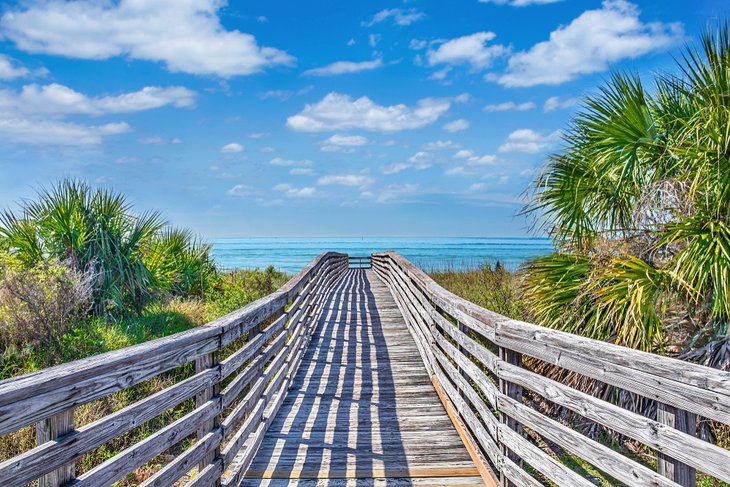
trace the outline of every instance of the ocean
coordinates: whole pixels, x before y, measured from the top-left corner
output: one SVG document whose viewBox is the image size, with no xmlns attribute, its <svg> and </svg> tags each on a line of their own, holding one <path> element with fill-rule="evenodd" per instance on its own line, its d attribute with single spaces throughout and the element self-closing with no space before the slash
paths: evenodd
<svg viewBox="0 0 730 487">
<path fill-rule="evenodd" d="M 552 241 L 547 238 L 498 238 L 476 237 L 408 238 L 383 237 L 379 238 L 263 238 L 228 238 L 211 240 L 214 257 L 219 265 L 225 269 L 262 268 L 272 265 L 277 269 L 291 273 L 298 271 L 323 251 L 339 251 L 355 256 L 362 256 L 385 250 L 396 250 L 412 262 L 427 271 L 446 269 L 460 270 L 477 267 L 487 263 L 494 264 L 498 261 L 512 271 L 527 260 L 550 253 L 553 249 Z"/>
</svg>

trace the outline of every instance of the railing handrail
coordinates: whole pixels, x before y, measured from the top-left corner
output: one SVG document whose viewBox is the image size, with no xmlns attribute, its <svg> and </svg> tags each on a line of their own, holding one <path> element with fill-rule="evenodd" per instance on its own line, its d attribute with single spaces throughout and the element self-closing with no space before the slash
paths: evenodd
<svg viewBox="0 0 730 487">
<path fill-rule="evenodd" d="M 175 444 L 197 430 L 200 442 L 177 457 L 185 459 L 170 464 L 160 476 L 175 480 L 186 473 L 193 457 L 205 463 L 192 485 L 204 485 L 204 478 L 219 478 L 237 452 L 231 445 L 241 446 L 251 432 L 246 429 L 268 424 L 252 422 L 250 415 L 258 411 L 262 422 L 272 405 L 265 398 L 274 395 L 279 401 L 283 396 L 280 392 L 301 358 L 301 349 L 313 327 L 303 319 L 314 315 L 324 302 L 324 293 L 347 267 L 347 254 L 327 252 L 317 257 L 278 290 L 231 313 L 194 329 L 9 379 L 0 382 L 0 436 L 32 424 L 38 424 L 38 447 L 0 463 L 0 486 L 23 485 L 49 472 L 44 485 L 63 485 L 72 479 L 56 473 L 56 469 L 73 470 L 73 462 L 82 455 L 193 396 L 197 397 L 194 411 L 148 438 L 148 446 L 137 443 L 73 481 L 74 485 L 107 485 L 134 469 L 145 454 L 135 455 L 137 446 L 150 454 Z M 73 409 L 193 361 L 197 364 L 195 375 L 125 408 L 77 430 L 73 424 Z M 249 340 L 222 361 L 218 356 L 220 350 L 247 334 Z M 241 368 L 240 372 L 222 392 L 217 384 Z M 235 433 L 223 454 L 219 446 L 230 433 Z M 224 420 L 222 416 L 225 409 L 238 404 Z M 238 423 L 248 417 L 239 430 Z M 215 440 L 208 438 L 215 432 Z M 245 392 L 244 400 L 238 396 Z"/>
<path fill-rule="evenodd" d="M 518 433 L 522 422 L 532 430 L 540 430 L 563 447 L 595 462 L 600 457 L 600 469 L 631 485 L 692 485 L 693 480 L 682 480 L 682 470 L 692 477 L 695 468 L 724 481 L 730 481 L 730 451 L 703 441 L 692 434 L 691 425 L 680 424 L 694 414 L 730 425 L 730 373 L 696 364 L 644 352 L 511 319 L 480 307 L 446 290 L 397 252 L 373 253 L 373 269 L 386 280 L 418 342 L 425 365 L 440 383 L 472 433 L 472 439 L 490 459 L 496 471 L 518 485 L 538 485 L 517 465 L 522 459 L 559 485 L 591 485 L 560 464 L 556 465 Z M 660 452 L 660 475 L 565 427 L 523 404 L 520 399 L 523 389 L 529 390 L 594 422 L 632 438 Z M 655 421 L 594 397 L 521 367 L 523 355 L 631 392 L 657 402 L 661 410 L 660 421 Z M 480 397 L 485 397 L 505 421 L 497 422 Z M 500 350 L 497 355 L 482 344 L 481 339 L 487 340 Z M 670 473 L 661 466 L 667 462 L 674 463 Z M 477 358 L 482 366 L 473 363 L 472 358 Z"/>
</svg>

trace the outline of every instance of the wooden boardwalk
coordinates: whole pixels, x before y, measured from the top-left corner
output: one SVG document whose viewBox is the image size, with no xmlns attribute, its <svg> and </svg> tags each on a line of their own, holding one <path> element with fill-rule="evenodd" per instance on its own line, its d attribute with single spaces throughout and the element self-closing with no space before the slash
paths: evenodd
<svg viewBox="0 0 730 487">
<path fill-rule="evenodd" d="M 0 461 L 0 487 L 99 487 L 111 485 L 167 460 L 138 487 L 349 486 L 488 486 L 543 487 L 547 481 L 559 487 L 596 487 L 598 479 L 589 466 L 624 485 L 640 487 L 694 487 L 698 484 L 730 485 L 730 452 L 725 441 L 715 445 L 698 436 L 698 424 L 730 428 L 730 372 L 634 350 L 507 318 L 450 293 L 396 251 L 357 257 L 335 252 L 323 252 L 278 290 L 204 326 L 129 347 L 0 381 L 0 438 L 8 445 L 35 428 L 35 447 L 23 440 L 22 451 Z M 569 427 L 572 423 L 608 429 L 642 445 L 642 456 L 628 455 Z M 583 381 L 596 381 L 614 388 L 610 395 L 594 396 L 541 374 L 531 366 L 536 359 Z M 143 425 L 147 434 L 91 468 L 75 468 L 98 458 L 97 450 Z M 614 404 L 620 393 L 656 403 L 656 416 L 650 417 Z M 78 421 L 77 408 L 96 405 L 99 400 L 106 414 L 90 422 Z M 136 401 L 109 411 L 109 397 L 121 391 L 131 391 Z M 546 411 L 540 398 L 576 416 L 567 425 Z M 148 393 L 144 383 L 162 376 L 164 389 Z M 564 464 L 555 454 L 562 449 L 576 460 Z"/>
<path fill-rule="evenodd" d="M 350 269 L 338 281 L 329 295 L 313 336 L 288 392 L 245 476 L 242 486 L 317 485 L 403 485 L 426 486 L 445 485 L 484 486 L 477 470 L 438 397 L 413 339 L 389 290 L 372 270 Z"/>
</svg>

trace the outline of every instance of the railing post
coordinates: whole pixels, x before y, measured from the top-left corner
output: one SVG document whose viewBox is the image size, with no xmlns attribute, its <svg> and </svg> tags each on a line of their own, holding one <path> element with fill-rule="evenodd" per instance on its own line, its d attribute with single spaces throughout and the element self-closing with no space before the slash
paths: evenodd
<svg viewBox="0 0 730 487">
<path fill-rule="evenodd" d="M 219 349 L 195 359 L 195 363 L 196 373 L 201 373 L 208 369 L 219 366 Z M 201 423 L 196 432 L 196 437 L 198 441 L 202 440 L 207 434 L 220 426 L 221 420 L 220 413 L 211 419 Z M 196 395 L 196 407 L 200 407 L 217 395 L 220 391 L 219 382 L 203 390 Z M 203 457 L 198 466 L 198 470 L 201 471 L 216 459 L 220 452 L 220 445 Z M 211 485 L 220 486 L 220 477 Z"/>
<path fill-rule="evenodd" d="M 59 437 L 74 430 L 74 409 L 72 408 L 37 423 L 36 428 L 36 443 L 39 445 L 54 440 Z M 38 480 L 39 487 L 58 487 L 64 485 L 75 478 L 75 464 L 71 463 L 45 475 Z"/>
<path fill-rule="evenodd" d="M 500 392 L 516 401 L 521 402 L 522 398 L 522 387 L 518 385 L 499 378 L 499 382 Z M 499 358 L 509 364 L 522 367 L 522 354 L 503 347 L 499 347 Z M 507 427 L 521 434 L 522 430 L 521 425 L 514 419 L 509 417 L 500 410 L 500 421 Z M 508 449 L 500 442 L 501 453 L 519 465 L 521 465 L 521 461 L 520 457 Z M 508 479 L 504 473 L 503 469 L 500 468 L 499 474 L 500 478 L 500 484 L 504 487 L 516 487 L 516 485 Z"/>
<path fill-rule="evenodd" d="M 696 487 L 696 470 L 693 468 L 675 459 L 658 452 L 657 465 L 657 472 L 684 487 Z M 661 403 L 657 403 L 657 421 L 661 423 L 693 436 L 696 435 L 697 418 L 695 414 Z"/>
</svg>

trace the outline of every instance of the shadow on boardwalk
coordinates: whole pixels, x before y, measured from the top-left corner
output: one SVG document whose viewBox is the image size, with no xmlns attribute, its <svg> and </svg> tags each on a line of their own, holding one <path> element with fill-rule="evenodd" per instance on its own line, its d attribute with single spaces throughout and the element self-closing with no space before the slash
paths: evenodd
<svg viewBox="0 0 730 487">
<path fill-rule="evenodd" d="M 329 296 L 310 343 L 287 396 L 252 463 L 242 485 L 286 485 L 282 482 L 264 479 L 363 479 L 356 481 L 332 481 L 330 485 L 373 485 L 373 479 L 381 479 L 377 485 L 412 485 L 412 463 L 427 464 L 429 459 L 472 463 L 454 431 L 433 390 L 414 343 L 389 292 L 371 271 L 350 270 L 339 281 Z M 451 441 L 436 440 L 433 434 L 442 435 L 441 429 L 448 431 Z M 325 485 L 315 481 L 302 480 L 299 485 Z M 377 297 L 371 285 L 373 277 L 377 286 Z"/>
</svg>

